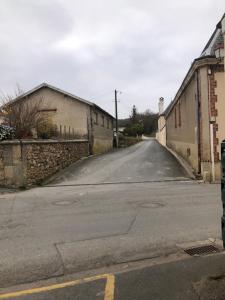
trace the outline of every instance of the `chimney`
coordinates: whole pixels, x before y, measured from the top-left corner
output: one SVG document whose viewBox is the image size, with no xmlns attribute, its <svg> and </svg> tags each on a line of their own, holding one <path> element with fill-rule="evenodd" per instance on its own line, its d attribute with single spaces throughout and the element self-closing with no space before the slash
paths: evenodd
<svg viewBox="0 0 225 300">
<path fill-rule="evenodd" d="M 160 97 L 158 107 L 159 105 L 159 115 L 163 114 L 164 110 L 164 98 L 162 97 Z"/>
</svg>

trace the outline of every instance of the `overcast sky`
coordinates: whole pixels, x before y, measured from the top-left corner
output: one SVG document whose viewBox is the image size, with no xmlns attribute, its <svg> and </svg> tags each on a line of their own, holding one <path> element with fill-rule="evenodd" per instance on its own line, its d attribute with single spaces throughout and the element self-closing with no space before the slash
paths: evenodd
<svg viewBox="0 0 225 300">
<path fill-rule="evenodd" d="M 167 106 L 178 89 L 193 59 L 199 56 L 215 27 L 225 11 L 225 0 L 219 0 L 112 0 L 0 0 L 0 90 L 5 93 L 12 93 L 17 83 L 25 92 L 43 82 L 49 83 L 74 94 L 94 102 L 114 115 L 114 105 L 113 101 L 115 88 L 123 92 L 119 96 L 119 117 L 125 117 L 129 115 L 132 105 L 136 105 L 140 112 L 150 108 L 153 112 L 158 110 L 158 97 L 163 96 L 166 100 Z"/>
</svg>

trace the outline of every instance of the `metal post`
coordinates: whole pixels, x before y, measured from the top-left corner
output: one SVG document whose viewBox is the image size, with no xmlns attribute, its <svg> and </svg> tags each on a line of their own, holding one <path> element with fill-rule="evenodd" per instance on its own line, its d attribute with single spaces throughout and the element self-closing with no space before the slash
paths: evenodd
<svg viewBox="0 0 225 300">
<path fill-rule="evenodd" d="M 212 178 L 212 182 L 215 182 L 215 163 L 214 148 L 214 136 L 213 127 L 213 123 L 210 123 L 210 144 L 211 148 L 210 146 L 211 150 L 211 166 Z"/>
<path fill-rule="evenodd" d="M 118 149 L 118 117 L 117 102 L 117 90 L 115 90 L 115 111 L 116 125 L 116 146 Z"/>
</svg>

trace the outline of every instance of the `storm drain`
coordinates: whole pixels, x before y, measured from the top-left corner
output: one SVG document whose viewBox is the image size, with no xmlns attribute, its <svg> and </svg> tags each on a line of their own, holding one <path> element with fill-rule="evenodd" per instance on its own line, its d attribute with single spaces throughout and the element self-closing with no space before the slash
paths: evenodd
<svg viewBox="0 0 225 300">
<path fill-rule="evenodd" d="M 192 256 L 199 255 L 206 255 L 220 252 L 219 249 L 212 245 L 202 245 L 204 246 L 200 246 L 186 249 L 184 251 L 188 254 Z"/>
</svg>

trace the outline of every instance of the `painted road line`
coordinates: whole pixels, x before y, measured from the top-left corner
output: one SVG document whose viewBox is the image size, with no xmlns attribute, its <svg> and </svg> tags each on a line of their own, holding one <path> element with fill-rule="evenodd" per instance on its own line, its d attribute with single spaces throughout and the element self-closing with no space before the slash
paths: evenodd
<svg viewBox="0 0 225 300">
<path fill-rule="evenodd" d="M 29 295 L 46 292 L 58 289 L 60 289 L 77 285 L 90 282 L 95 281 L 102 279 L 106 279 L 105 295 L 104 300 L 113 300 L 114 298 L 115 277 L 113 274 L 102 274 L 104 275 L 99 275 L 91 277 L 76 280 L 58 284 L 36 288 L 25 290 L 4 294 L 0 294 L 0 299 L 7 299 L 24 296 Z"/>
<path fill-rule="evenodd" d="M 113 300 L 114 298 L 115 282 L 115 276 L 111 274 L 108 274 L 107 276 L 107 280 L 105 290 L 105 295 L 104 300 Z"/>
</svg>

